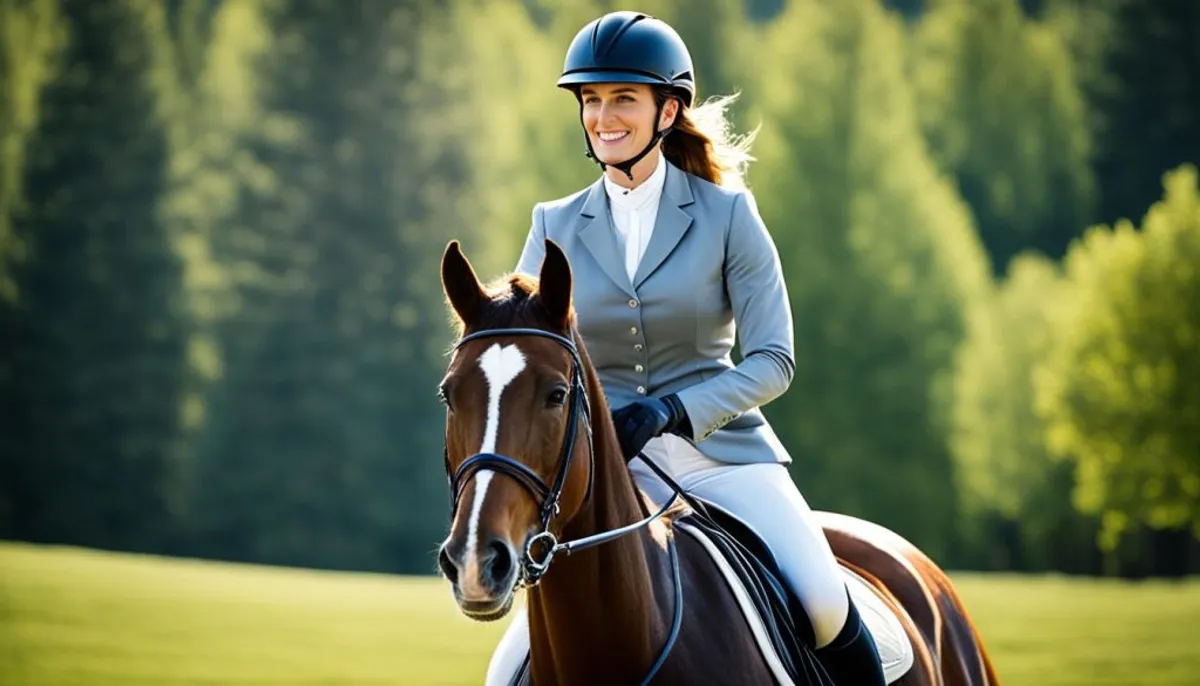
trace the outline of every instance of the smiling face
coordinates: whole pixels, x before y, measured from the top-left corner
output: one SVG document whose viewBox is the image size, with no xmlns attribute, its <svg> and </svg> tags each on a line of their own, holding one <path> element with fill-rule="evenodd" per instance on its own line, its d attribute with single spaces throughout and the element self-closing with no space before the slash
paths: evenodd
<svg viewBox="0 0 1200 686">
<path fill-rule="evenodd" d="M 654 90 L 647 84 L 617 83 L 601 83 L 582 86 L 580 92 L 583 125 L 597 157 L 606 164 L 615 164 L 631 158 L 641 152 L 651 140 L 657 130 L 664 128 L 674 120 L 679 104 L 674 98 L 667 98 L 656 129 L 655 122 L 656 100 Z"/>
</svg>

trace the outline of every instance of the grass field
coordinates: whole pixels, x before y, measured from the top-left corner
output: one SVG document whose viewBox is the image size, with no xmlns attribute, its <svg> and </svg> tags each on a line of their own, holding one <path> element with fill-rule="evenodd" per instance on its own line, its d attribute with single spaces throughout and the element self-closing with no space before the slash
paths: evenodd
<svg viewBox="0 0 1200 686">
<path fill-rule="evenodd" d="M 324 573 L 111 554 L 76 549 L 0 544 L 0 683 L 6 686 L 196 684 L 481 684 L 490 650 L 505 625 L 474 623 L 459 616 L 442 581 L 436 579 Z M 1198 684 L 1200 676 L 1200 582 L 1128 584 L 1041 577 L 958 575 L 956 580 L 983 633 L 1005 684 L 1083 685 Z"/>
</svg>

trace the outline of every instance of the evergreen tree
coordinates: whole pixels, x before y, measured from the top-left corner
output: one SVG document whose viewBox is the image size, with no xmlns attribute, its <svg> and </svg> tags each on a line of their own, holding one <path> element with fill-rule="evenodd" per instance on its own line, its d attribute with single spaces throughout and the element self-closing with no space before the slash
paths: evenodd
<svg viewBox="0 0 1200 686">
<path fill-rule="evenodd" d="M 10 512 L 4 535 L 23 539 L 142 550 L 161 548 L 167 540 L 175 488 L 172 452 L 177 429 L 186 322 L 180 310 L 180 264 L 158 213 L 168 161 L 168 140 L 160 108 L 163 81 L 170 72 L 160 6 L 149 0 L 126 0 L 119 2 L 62 2 L 61 15 L 64 45 L 39 93 L 38 119 L 28 141 L 22 172 L 23 201 L 12 222 L 27 257 L 12 271 L 19 299 L 8 319 L 5 336 L 10 373 L 4 398 L 5 442 L 12 468 L 5 477 Z"/>
<path fill-rule="evenodd" d="M 251 65 L 269 48 L 270 34 L 256 2 L 224 3 L 212 17 L 206 17 L 200 2 L 185 0 L 176 7 L 176 23 L 187 26 L 192 12 L 203 17 L 202 24 L 215 40 L 205 42 L 202 55 L 184 56 L 179 34 L 186 29 L 176 26 L 176 53 L 180 63 L 195 59 L 199 64 L 180 66 L 171 101 L 172 166 L 163 203 L 163 216 L 183 262 L 184 300 L 191 329 L 186 348 L 187 361 L 177 454 L 185 482 L 196 476 L 200 440 L 205 437 L 210 413 L 210 395 L 218 391 L 225 367 L 218 326 L 236 311 L 236 273 L 247 265 L 220 261 L 216 254 L 224 237 L 243 235 L 230 227 L 235 223 L 238 188 L 256 178 L 256 166 L 240 147 L 244 135 L 254 127 L 260 113 Z M 194 522 L 190 499 L 179 504 L 182 525 L 181 538 L 187 540 Z M 194 484 L 184 486 L 189 497 L 195 493 Z"/>
<path fill-rule="evenodd" d="M 575 97 L 556 85 L 569 41 L 590 17 L 593 8 L 572 6 L 534 11 L 513 0 L 453 4 L 451 37 L 438 44 L 440 59 L 455 65 L 455 72 L 469 76 L 470 104 L 460 125 L 478 142 L 466 147 L 476 214 L 468 223 L 487 228 L 465 245 L 482 274 L 497 274 L 513 268 L 528 233 L 533 204 L 572 193 L 597 178 L 600 169 L 584 156 L 585 146 Z M 549 28 L 540 31 L 537 22 L 546 22 Z"/>
<path fill-rule="evenodd" d="M 912 58 L 922 127 L 939 167 L 953 175 L 960 191 L 972 209 L 995 273 L 1002 274 L 1011 257 L 1029 248 L 1057 259 L 1092 218 L 1094 184 L 1088 164 L 1092 146 L 1085 102 L 1076 79 L 1071 54 L 1057 29 L 1025 17 L 1013 0 L 947 1 L 939 3 L 919 23 L 912 44 Z"/>
<path fill-rule="evenodd" d="M 11 268 L 26 252 L 10 224 L 22 201 L 22 173 L 28 139 L 38 118 L 39 92 L 48 75 L 53 54 L 62 44 L 62 24 L 56 0 L 40 0 L 32 2 L 19 2 L 15 0 L 0 0 L 0 136 L 0 305 L 13 302 L 17 299 L 16 286 L 12 279 Z"/>
<path fill-rule="evenodd" d="M 179 79 L 184 88 L 190 90 L 195 84 L 204 69 L 205 59 L 212 34 L 213 21 L 222 4 L 221 0 L 167 0 L 165 4 L 168 28 L 174 46 Z"/>
<path fill-rule="evenodd" d="M 1195 48 L 1200 38 L 1200 5 L 1191 0 L 1112 0 L 1104 5 L 1110 10 L 1112 31 L 1102 54 L 1101 73 L 1089 86 L 1087 93 L 1095 114 L 1097 148 L 1094 163 L 1100 194 L 1099 221 L 1111 224 L 1119 220 L 1135 218 L 1160 197 L 1159 179 L 1168 171 L 1184 163 L 1200 165 L 1200 52 Z"/>
<path fill-rule="evenodd" d="M 22 297 L 13 272 L 27 257 L 27 247 L 13 228 L 13 219 L 23 208 L 23 171 L 29 139 L 38 119 L 39 95 L 53 65 L 53 55 L 61 45 L 63 27 L 56 0 L 46 0 L 30 3 L 2 0 L 0 4 L 0 29 L 4 38 L 0 43 L 0 410 L 0 474 L 16 474 L 18 469 L 16 416 L 10 404 L 18 397 L 16 356 L 20 349 L 15 334 L 19 319 L 19 302 Z M 0 537 L 13 535 L 16 481 L 5 478 L 0 484 Z"/>
<path fill-rule="evenodd" d="M 909 21 L 917 21 L 923 16 L 927 9 L 926 4 L 926 0 L 880 0 L 882 5 L 889 10 L 897 13 Z"/>
<path fill-rule="evenodd" d="M 474 93 L 477 78 L 453 55 L 454 6 L 435 2 L 361 5 L 326 0 L 263 3 L 263 24 L 271 29 L 267 48 L 253 62 L 249 79 L 255 86 L 258 121 L 237 140 L 249 160 L 240 172 L 235 211 L 213 242 L 216 259 L 235 280 L 237 310 L 219 324 L 224 375 L 210 397 L 195 481 L 198 549 L 207 554 L 273 563 L 413 571 L 431 570 L 431 552 L 445 532 L 446 496 L 441 457 L 443 417 L 432 391 L 444 370 L 448 330 L 438 274 L 439 257 L 448 239 L 460 236 L 470 245 L 487 231 L 472 193 L 474 124 L 482 114 Z"/>
</svg>

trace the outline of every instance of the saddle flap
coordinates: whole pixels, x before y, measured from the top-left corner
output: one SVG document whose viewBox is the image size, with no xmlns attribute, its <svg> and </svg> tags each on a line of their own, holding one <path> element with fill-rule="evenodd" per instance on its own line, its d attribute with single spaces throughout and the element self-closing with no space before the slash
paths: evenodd
<svg viewBox="0 0 1200 686">
<path fill-rule="evenodd" d="M 761 650 L 781 684 L 801 683 L 816 686 L 833 686 L 813 653 L 813 637 L 810 620 L 795 596 L 786 586 L 774 556 L 757 534 L 738 518 L 710 502 L 699 500 L 704 511 L 678 518 L 675 523 L 679 528 L 693 535 L 706 549 L 720 568 L 752 628 Z"/>
</svg>

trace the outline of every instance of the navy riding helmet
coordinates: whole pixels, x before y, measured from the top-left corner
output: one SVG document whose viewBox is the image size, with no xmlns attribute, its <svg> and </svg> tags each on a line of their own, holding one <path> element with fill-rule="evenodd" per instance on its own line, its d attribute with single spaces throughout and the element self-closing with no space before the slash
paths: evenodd
<svg viewBox="0 0 1200 686">
<path fill-rule="evenodd" d="M 696 89 L 693 63 L 686 44 L 673 28 L 659 19 L 642 13 L 620 11 L 607 14 L 585 25 L 576 35 L 567 50 L 562 74 L 557 83 L 559 87 L 571 90 L 579 97 L 579 86 L 591 83 L 640 83 L 664 88 L 689 108 L 693 103 Z M 671 126 L 661 131 L 657 131 L 645 149 L 631 159 L 612 165 L 632 178 L 632 167 L 654 148 L 656 143 L 670 132 Z M 588 157 L 597 162 L 603 169 L 606 165 L 597 158 L 585 130 Z M 661 116 L 661 104 L 656 109 L 656 123 Z"/>
</svg>

